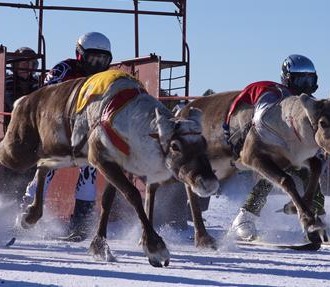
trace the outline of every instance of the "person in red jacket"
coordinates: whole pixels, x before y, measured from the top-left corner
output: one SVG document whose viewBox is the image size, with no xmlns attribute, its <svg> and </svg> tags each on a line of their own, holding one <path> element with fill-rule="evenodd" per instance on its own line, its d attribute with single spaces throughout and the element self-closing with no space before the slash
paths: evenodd
<svg viewBox="0 0 330 287">
<path fill-rule="evenodd" d="M 97 32 L 90 32 L 79 37 L 76 46 L 76 59 L 67 59 L 56 64 L 47 74 L 44 81 L 44 85 L 50 85 L 81 77 L 89 76 L 99 72 L 107 70 L 112 60 L 111 44 L 108 38 L 104 35 Z M 86 238 L 90 229 L 96 197 L 96 169 L 91 166 L 85 166 L 80 168 L 80 172 L 75 191 L 76 198 L 74 210 L 70 220 L 67 240 L 77 241 L 81 241 Z M 31 203 L 36 191 L 36 184 L 37 180 L 35 176 L 27 187 L 26 192 L 23 198 L 24 205 Z M 46 193 L 49 185 L 55 173 L 55 169 L 48 173 L 44 187 L 44 192 Z"/>
<path fill-rule="evenodd" d="M 287 57 L 282 64 L 281 79 L 281 84 L 273 82 L 256 82 L 246 87 L 240 95 L 242 101 L 255 106 L 255 112 L 254 119 L 256 126 L 260 120 L 258 112 L 262 112 L 265 106 L 271 102 L 275 102 L 281 97 L 291 95 L 297 95 L 304 93 L 311 95 L 318 89 L 317 80 L 317 74 L 314 65 L 311 60 L 304 56 L 295 54 Z M 260 216 L 260 212 L 266 203 L 267 197 L 272 188 L 272 184 L 265 179 L 261 179 L 253 189 L 234 220 L 232 224 L 231 229 L 237 238 L 248 241 L 255 240 L 257 236 L 257 230 L 255 224 L 256 219 Z M 325 214 L 324 205 L 324 196 L 321 191 L 319 184 L 318 189 L 315 197 L 313 203 L 314 212 L 319 215 Z M 291 171 L 300 177 L 306 186 L 308 176 L 308 170 L 304 169 L 300 171 Z M 289 213 L 287 204 L 284 209 L 284 212 Z M 227 120 L 230 115 L 229 113 Z"/>
</svg>

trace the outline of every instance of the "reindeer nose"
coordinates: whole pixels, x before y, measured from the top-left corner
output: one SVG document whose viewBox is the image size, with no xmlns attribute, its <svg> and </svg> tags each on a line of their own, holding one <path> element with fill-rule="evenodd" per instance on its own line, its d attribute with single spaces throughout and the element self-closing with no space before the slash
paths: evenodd
<svg viewBox="0 0 330 287">
<path fill-rule="evenodd" d="M 212 195 L 216 194 L 219 188 L 219 183 L 217 179 L 215 178 L 208 178 L 204 179 L 202 176 L 198 176 L 195 180 L 195 183 L 199 190 L 198 194 L 202 197 L 208 197 Z"/>
</svg>

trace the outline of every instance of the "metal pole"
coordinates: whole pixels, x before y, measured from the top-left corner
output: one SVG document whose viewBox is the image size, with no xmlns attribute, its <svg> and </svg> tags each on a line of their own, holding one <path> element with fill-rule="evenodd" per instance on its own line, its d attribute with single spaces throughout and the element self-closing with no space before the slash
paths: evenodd
<svg viewBox="0 0 330 287">
<path fill-rule="evenodd" d="M 183 16 L 182 17 L 182 23 L 183 21 L 182 28 L 182 62 L 185 62 L 186 60 L 186 42 L 187 44 L 186 37 L 186 0 L 182 0 L 182 8 L 181 12 Z"/>
<path fill-rule="evenodd" d="M 330 162 L 329 158 L 327 158 L 326 163 L 326 188 L 325 195 L 330 195 L 329 187 L 330 183 Z"/>
<path fill-rule="evenodd" d="M 135 32 L 135 57 L 138 58 L 139 56 L 139 25 L 138 8 L 138 0 L 134 0 L 134 14 Z"/>
<path fill-rule="evenodd" d="M 113 13 L 130 14 L 134 14 L 135 12 L 134 10 L 118 9 L 95 8 L 78 7 L 68 6 L 54 6 L 44 5 L 42 9 L 45 10 L 69 11 L 93 12 L 102 12 Z M 10 3 L 0 2 L 0 7 L 8 7 L 26 9 L 41 9 L 41 7 L 37 5 L 24 4 L 20 4 Z M 140 9 L 139 14 L 147 15 L 170 16 L 177 16 L 177 13 L 173 12 L 150 11 L 146 10 L 141 10 Z"/>
<path fill-rule="evenodd" d="M 190 54 L 189 47 L 187 43 L 186 34 L 187 19 L 186 0 L 182 0 L 182 3 L 181 10 L 183 26 L 182 31 L 182 60 L 185 64 L 186 75 L 185 82 L 185 88 L 186 86 L 185 92 L 185 96 L 188 97 L 189 95 L 189 91 L 190 71 Z"/>
<path fill-rule="evenodd" d="M 44 51 L 45 47 L 44 47 L 43 30 L 43 0 L 36 0 L 35 5 L 40 7 L 39 11 L 38 24 L 38 55 L 41 55 L 41 79 L 40 77 L 41 83 L 39 83 L 40 85 L 43 81 L 45 76 L 46 67 L 46 63 Z"/>
</svg>

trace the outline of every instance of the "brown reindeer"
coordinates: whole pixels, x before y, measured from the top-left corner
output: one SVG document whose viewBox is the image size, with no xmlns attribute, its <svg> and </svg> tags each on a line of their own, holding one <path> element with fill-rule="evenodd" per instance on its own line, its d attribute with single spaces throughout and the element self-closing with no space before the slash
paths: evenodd
<svg viewBox="0 0 330 287">
<path fill-rule="evenodd" d="M 239 169 L 252 169 L 267 180 L 278 186 L 288 194 L 296 208 L 302 225 L 310 239 L 316 241 L 320 240 L 319 232 L 323 231 L 324 226 L 319 218 L 315 216 L 310 210 L 314 194 L 321 171 L 320 162 L 315 156 L 320 147 L 329 153 L 330 149 L 330 100 L 315 100 L 306 95 L 285 97 L 282 101 L 271 108 L 263 115 L 261 125 L 249 127 L 253 116 L 254 110 L 252 106 L 241 103 L 234 112 L 231 118 L 230 127 L 232 135 L 239 138 L 243 135 L 245 139 L 239 154 L 235 155 L 225 139 L 222 126 L 232 102 L 240 92 L 234 91 L 200 98 L 187 105 L 181 112 L 182 117 L 187 117 L 189 109 L 193 106 L 203 111 L 202 122 L 202 129 L 208 145 L 208 156 L 219 180 L 226 179 Z M 200 246 L 216 247 L 216 241 L 206 232 L 194 193 L 188 190 L 188 196 L 190 200 L 195 228 L 195 245 Z M 298 168 L 306 164 L 311 167 L 310 182 L 303 198 L 299 196 L 293 180 L 286 170 L 291 167 Z"/>
<path fill-rule="evenodd" d="M 106 71 L 87 78 L 83 78 L 45 87 L 16 101 L 8 131 L 0 145 L 0 163 L 15 170 L 23 171 L 37 164 L 37 192 L 33 202 L 21 219 L 22 226 L 27 228 L 34 224 L 42 217 L 43 187 L 46 174 L 51 169 L 72 166 L 79 166 L 90 163 L 96 167 L 113 187 L 119 190 L 134 207 L 142 224 L 142 243 L 143 249 L 151 264 L 158 267 L 169 264 L 169 253 L 161 237 L 155 232 L 144 211 L 140 193 L 124 175 L 125 171 L 145 178 L 148 183 L 161 182 L 173 177 L 187 184 L 193 191 L 202 196 L 209 196 L 218 190 L 218 181 L 212 170 L 206 155 L 206 143 L 201 133 L 200 118 L 202 113 L 196 109 L 192 109 L 187 119 L 177 119 L 158 101 L 147 93 L 139 82 L 127 74 L 120 72 Z M 90 250 L 92 254 L 106 260 L 112 260 L 112 255 L 106 241 L 107 222 L 112 200 L 111 187 L 103 193 L 101 218 L 97 234 L 91 244 Z"/>
</svg>

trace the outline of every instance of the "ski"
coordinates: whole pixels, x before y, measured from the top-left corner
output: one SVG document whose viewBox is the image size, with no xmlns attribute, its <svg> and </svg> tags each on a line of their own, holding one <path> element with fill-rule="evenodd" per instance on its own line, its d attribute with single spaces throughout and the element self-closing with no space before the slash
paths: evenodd
<svg viewBox="0 0 330 287">
<path fill-rule="evenodd" d="M 5 245 L 5 247 L 9 248 L 10 247 L 15 243 L 16 239 L 16 237 L 12 237 Z"/>
<path fill-rule="evenodd" d="M 73 233 L 66 236 L 51 236 L 47 237 L 47 239 L 59 241 L 70 242 L 80 242 L 86 239 L 86 237 L 80 234 L 75 234 Z"/>
<path fill-rule="evenodd" d="M 235 242 L 237 245 L 246 246 L 262 246 L 276 248 L 283 249 L 287 249 L 301 251 L 316 251 L 320 249 L 322 245 L 321 243 L 315 243 L 311 242 L 304 244 L 286 244 L 274 243 L 258 241 L 245 241 L 239 240 Z"/>
<path fill-rule="evenodd" d="M 59 236 L 61 237 L 53 237 L 52 239 L 57 241 L 72 242 L 81 242 L 82 240 L 81 236 L 69 236 L 63 237 Z"/>
</svg>

